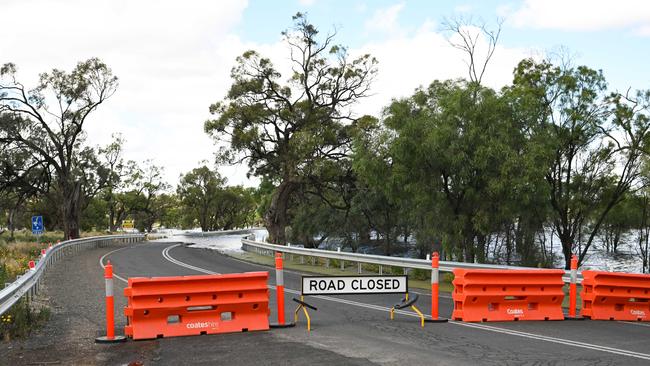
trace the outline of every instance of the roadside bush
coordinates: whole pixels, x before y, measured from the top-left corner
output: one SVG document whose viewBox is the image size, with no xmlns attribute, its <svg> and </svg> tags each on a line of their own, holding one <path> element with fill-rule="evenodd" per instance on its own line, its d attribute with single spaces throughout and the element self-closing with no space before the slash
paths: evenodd
<svg viewBox="0 0 650 366">
<path fill-rule="evenodd" d="M 431 271 L 430 270 L 418 269 L 413 269 L 409 271 L 409 278 L 411 278 L 415 280 L 430 280 L 430 275 Z"/>
<path fill-rule="evenodd" d="M 24 297 L 19 301 L 0 317 L 0 338 L 4 341 L 8 341 L 15 338 L 26 338 L 31 332 L 39 327 L 49 319 L 50 313 L 49 308 L 34 309 Z"/>
</svg>

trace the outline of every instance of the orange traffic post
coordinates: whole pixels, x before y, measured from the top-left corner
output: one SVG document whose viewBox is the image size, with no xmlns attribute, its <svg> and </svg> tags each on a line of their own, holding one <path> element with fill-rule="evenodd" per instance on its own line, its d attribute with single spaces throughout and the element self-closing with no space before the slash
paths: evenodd
<svg viewBox="0 0 650 366">
<path fill-rule="evenodd" d="M 270 324 L 270 328 L 280 328 L 291 327 L 295 326 L 295 323 L 286 324 L 285 321 L 284 296 L 283 262 L 282 253 L 277 251 L 275 254 L 276 282 L 276 294 L 277 312 L 278 324 Z"/>
<path fill-rule="evenodd" d="M 425 319 L 425 322 L 445 322 L 449 321 L 445 318 L 439 318 L 439 256 L 438 252 L 433 252 L 431 259 L 432 266 L 431 279 L 431 319 Z"/>
<path fill-rule="evenodd" d="M 104 274 L 106 290 L 106 336 L 99 337 L 95 339 L 95 343 L 111 343 L 122 342 L 127 339 L 123 336 L 115 336 L 114 326 L 115 328 L 114 319 L 114 304 L 113 281 L 113 268 L 109 260 L 104 269 Z"/>
<path fill-rule="evenodd" d="M 585 318 L 576 316 L 577 298 L 577 279 L 578 259 L 575 254 L 571 256 L 570 269 L 570 273 L 569 296 L 569 309 L 568 311 L 569 315 L 565 316 L 565 320 L 584 320 Z"/>
</svg>

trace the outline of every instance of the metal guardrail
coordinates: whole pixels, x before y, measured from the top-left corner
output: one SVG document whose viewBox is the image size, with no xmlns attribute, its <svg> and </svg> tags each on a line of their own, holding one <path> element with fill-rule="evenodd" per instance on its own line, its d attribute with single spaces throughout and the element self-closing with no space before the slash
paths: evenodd
<svg viewBox="0 0 650 366">
<path fill-rule="evenodd" d="M 21 275 L 13 282 L 0 291 L 0 315 L 5 313 L 12 306 L 24 296 L 33 297 L 40 288 L 43 276 L 46 270 L 52 265 L 67 255 L 76 254 L 80 249 L 102 247 L 116 242 L 125 244 L 139 242 L 146 237 L 142 234 L 133 234 L 129 235 L 114 235 L 77 239 L 65 241 L 51 247 L 46 250 L 45 255 L 40 257 L 33 270 L 28 270 L 25 274 Z"/>
<path fill-rule="evenodd" d="M 383 266 L 399 267 L 407 269 L 418 269 L 431 270 L 431 260 L 399 257 L 375 255 L 307 248 L 277 245 L 268 243 L 258 242 L 244 238 L 242 240 L 242 250 L 258 252 L 260 254 L 266 254 L 273 255 L 272 252 L 280 252 L 303 256 L 333 259 L 352 262 L 373 264 Z M 502 265 L 469 263 L 448 261 L 440 261 L 440 266 L 439 270 L 443 272 L 451 272 L 457 268 L 471 269 L 526 270 L 537 270 L 540 268 L 532 267 L 523 267 Z M 570 283 L 570 270 L 565 270 L 565 274 L 563 278 L 566 283 Z M 578 274 L 578 283 L 582 283 L 582 275 Z"/>
</svg>

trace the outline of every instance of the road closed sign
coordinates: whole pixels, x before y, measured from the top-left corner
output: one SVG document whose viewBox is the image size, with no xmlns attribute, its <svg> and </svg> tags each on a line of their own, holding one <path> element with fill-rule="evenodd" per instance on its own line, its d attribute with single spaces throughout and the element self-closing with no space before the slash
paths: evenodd
<svg viewBox="0 0 650 366">
<path fill-rule="evenodd" d="M 408 281 L 407 276 L 307 276 L 302 277 L 302 295 L 333 295 L 356 294 L 377 294 L 400 293 L 406 293 L 408 288 Z"/>
</svg>

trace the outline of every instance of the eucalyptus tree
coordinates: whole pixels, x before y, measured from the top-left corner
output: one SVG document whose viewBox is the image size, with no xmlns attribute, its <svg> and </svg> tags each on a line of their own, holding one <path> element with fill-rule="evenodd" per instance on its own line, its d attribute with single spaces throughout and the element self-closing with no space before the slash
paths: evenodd
<svg viewBox="0 0 650 366">
<path fill-rule="evenodd" d="M 226 186 L 217 191 L 216 199 L 212 208 L 211 213 L 213 220 L 214 229 L 221 230 L 229 230 L 234 228 L 252 225 L 254 218 L 256 207 L 256 203 L 253 196 L 253 189 L 240 186 Z"/>
<path fill-rule="evenodd" d="M 177 188 L 177 193 L 183 206 L 188 216 L 198 219 L 199 225 L 203 231 L 215 230 L 212 224 L 211 217 L 218 198 L 218 193 L 222 188 L 225 183 L 225 178 L 222 178 L 218 172 L 212 170 L 206 166 L 202 165 L 181 176 L 179 184 Z"/>
<path fill-rule="evenodd" d="M 639 92 L 633 96 L 607 92 L 607 85 L 602 72 L 585 67 L 556 66 L 546 61 L 538 62 L 529 59 L 521 61 L 516 69 L 512 89 L 516 108 L 525 114 L 532 134 L 536 135 L 546 156 L 547 170 L 545 175 L 553 225 L 560 239 L 565 260 L 565 268 L 569 268 L 572 254 L 578 254 L 579 263 L 583 262 L 588 251 L 610 211 L 625 198 L 626 193 L 634 189 L 640 177 L 641 160 L 646 153 L 646 142 L 650 126 L 649 111 L 649 92 Z"/>
<path fill-rule="evenodd" d="M 133 173 L 132 180 L 132 190 L 125 192 L 131 197 L 130 208 L 130 214 L 135 220 L 135 225 L 138 230 L 151 231 L 154 224 L 166 215 L 167 211 L 171 209 L 174 202 L 167 193 L 170 187 L 165 181 L 163 175 L 163 167 L 154 164 L 153 160 L 145 160 L 142 165 Z"/>
<path fill-rule="evenodd" d="M 528 185 L 515 182 L 515 177 L 522 175 L 522 169 L 528 166 L 522 159 L 527 144 L 511 117 L 512 112 L 506 100 L 497 92 L 474 82 L 461 80 L 434 81 L 427 89 L 419 89 L 412 97 L 395 101 L 386 109 L 383 122 L 394 137 L 390 145 L 390 161 L 395 171 L 402 175 L 403 189 L 410 193 L 416 210 L 431 221 L 417 223 L 423 238 L 437 236 L 441 239 L 447 256 L 460 260 L 475 261 L 485 261 L 489 233 L 498 231 L 504 216 L 511 215 L 512 208 L 519 199 L 518 192 L 513 189 L 515 184 L 523 189 Z"/>
<path fill-rule="evenodd" d="M 376 71 L 376 60 L 368 54 L 352 59 L 345 47 L 334 44 L 335 32 L 321 38 L 317 29 L 302 13 L 293 16 L 294 27 L 282 33 L 285 42 L 288 46 L 291 71 L 286 80 L 270 60 L 253 51 L 248 51 L 236 59 L 236 64 L 231 73 L 233 83 L 225 99 L 212 105 L 209 110 L 216 118 L 205 122 L 205 131 L 219 141 L 225 141 L 227 146 L 219 153 L 222 159 L 229 162 L 248 162 L 249 174 L 268 180 L 275 187 L 263 216 L 271 242 L 286 244 L 285 228 L 289 223 L 288 213 L 292 196 L 314 182 L 319 184 L 331 178 L 321 174 L 329 171 L 327 163 L 348 159 L 351 131 L 356 120 L 350 109 L 354 103 L 368 94 L 370 84 Z"/>
<path fill-rule="evenodd" d="M 95 168 L 96 159 L 95 152 L 84 146 L 84 126 L 92 112 L 114 94 L 118 84 L 117 79 L 112 73 L 109 67 L 98 59 L 94 58 L 81 62 L 70 72 L 54 69 L 50 72 L 41 74 L 37 85 L 30 90 L 17 80 L 15 64 L 4 64 L 0 69 L 0 114 L 8 113 L 21 118 L 21 122 L 4 124 L 0 132 L 0 142 L 7 148 L 25 149 L 35 161 L 39 161 L 51 171 L 52 182 L 60 198 L 61 210 L 66 238 L 77 238 L 79 234 L 80 213 L 87 199 L 95 193 L 97 186 L 102 186 L 102 174 L 88 174 L 87 168 Z"/>
<path fill-rule="evenodd" d="M 137 162 L 131 160 L 125 161 L 123 154 L 123 146 L 125 141 L 121 134 L 114 134 L 110 143 L 106 146 L 99 149 L 100 165 L 104 167 L 107 173 L 107 177 L 105 186 L 100 195 L 105 202 L 105 207 L 108 212 L 108 227 L 111 232 L 116 231 L 121 222 L 125 219 L 129 212 L 128 198 L 125 192 L 135 183 L 134 180 L 139 178 Z"/>
<path fill-rule="evenodd" d="M 51 177 L 45 161 L 41 158 L 32 154 L 27 148 L 3 142 L 0 146 L 0 209 L 7 211 L 6 223 L 12 238 L 16 227 L 16 219 L 17 213 L 25 204 L 28 200 L 43 194 L 47 192 Z M 8 113 L 0 114 L 0 131 L 26 124 L 20 116 Z"/>
</svg>

